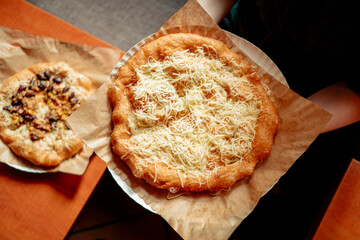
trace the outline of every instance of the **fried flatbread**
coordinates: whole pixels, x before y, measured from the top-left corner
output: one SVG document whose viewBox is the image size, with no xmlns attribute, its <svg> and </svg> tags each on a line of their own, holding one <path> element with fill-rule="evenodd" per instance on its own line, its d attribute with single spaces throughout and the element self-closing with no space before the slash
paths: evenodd
<svg viewBox="0 0 360 240">
<path fill-rule="evenodd" d="M 237 181 L 253 172 L 257 163 L 269 154 L 272 148 L 274 136 L 278 127 L 278 115 L 268 95 L 261 82 L 261 78 L 254 68 L 229 49 L 220 41 L 195 34 L 185 33 L 177 33 L 161 37 L 143 46 L 120 68 L 117 80 L 110 84 L 108 94 L 113 110 L 112 116 L 113 126 L 111 141 L 113 150 L 128 165 L 135 177 L 142 178 L 155 187 L 166 189 L 172 192 L 183 191 L 216 191 L 230 187 Z"/>
<path fill-rule="evenodd" d="M 2 86 L 0 90 L 0 136 L 4 143 L 16 154 L 30 161 L 36 165 L 44 167 L 50 167 L 55 166 L 79 152 L 83 147 L 83 142 L 69 129 L 65 125 L 65 119 L 80 106 L 83 101 L 89 96 L 91 85 L 91 81 L 85 76 L 75 71 L 67 64 L 63 62 L 56 62 L 52 63 L 41 63 L 30 67 L 16 74 L 8 79 Z"/>
</svg>

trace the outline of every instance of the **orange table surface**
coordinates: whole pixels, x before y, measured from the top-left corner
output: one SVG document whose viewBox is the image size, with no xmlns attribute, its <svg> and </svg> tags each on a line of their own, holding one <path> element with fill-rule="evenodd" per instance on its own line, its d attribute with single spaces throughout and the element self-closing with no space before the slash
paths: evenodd
<svg viewBox="0 0 360 240">
<path fill-rule="evenodd" d="M 347 239 L 351 240 L 354 239 L 360 239 L 360 167 L 360 162 L 356 160 L 352 160 L 336 192 L 332 199 L 314 236 L 313 240 L 320 240 L 324 239 L 328 240 Z"/>
<path fill-rule="evenodd" d="M 4 164 L 0 164 L 0 239 L 61 239 L 65 238 L 88 199 L 101 178 L 106 169 L 106 164 L 98 156 L 94 155 L 91 159 L 89 166 L 82 176 L 77 176 L 63 173 L 35 174 L 27 173 L 16 170 Z M 0 25 L 25 31 L 36 35 L 40 35 L 78 44 L 85 44 L 102 47 L 115 47 L 85 32 L 23 0 L 0 0 Z"/>
</svg>

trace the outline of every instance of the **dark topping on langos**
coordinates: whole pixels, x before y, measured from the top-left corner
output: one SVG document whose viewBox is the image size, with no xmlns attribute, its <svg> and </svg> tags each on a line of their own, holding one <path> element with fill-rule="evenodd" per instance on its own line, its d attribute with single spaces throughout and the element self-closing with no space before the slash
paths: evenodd
<svg viewBox="0 0 360 240">
<path fill-rule="evenodd" d="M 76 96 L 75 91 L 69 94 L 70 86 L 63 86 L 59 85 L 63 82 L 63 78 L 59 76 L 53 76 L 50 71 L 45 71 L 42 73 L 36 73 L 36 79 L 32 79 L 28 84 L 21 84 L 14 95 L 11 96 L 11 104 L 2 108 L 3 111 L 8 111 L 11 115 L 12 122 L 14 127 L 17 128 L 24 124 L 26 124 L 30 132 L 29 136 L 32 141 L 36 141 L 46 136 L 45 133 L 61 128 L 67 128 L 64 123 L 59 124 L 59 121 L 63 121 L 74 111 L 80 106 L 80 100 Z M 42 120 L 38 119 L 35 112 L 35 108 L 38 104 L 35 97 L 38 93 L 42 95 L 45 103 L 49 106 L 49 110 L 44 119 Z"/>
</svg>

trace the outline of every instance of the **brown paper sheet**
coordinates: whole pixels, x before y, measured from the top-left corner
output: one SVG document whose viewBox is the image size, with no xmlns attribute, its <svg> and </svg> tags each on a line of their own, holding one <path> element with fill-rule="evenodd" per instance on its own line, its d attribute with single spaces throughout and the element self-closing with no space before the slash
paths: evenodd
<svg viewBox="0 0 360 240">
<path fill-rule="evenodd" d="M 109 169 L 120 186 L 137 201 L 137 196 L 160 215 L 185 239 L 227 239 L 241 222 L 248 216 L 255 207 L 261 197 L 269 191 L 286 172 L 301 154 L 305 152 L 331 117 L 331 115 L 289 89 L 281 72 L 267 56 L 252 44 L 229 33 L 223 32 L 211 19 L 195 0 L 191 0 L 181 9 L 155 34 L 145 39 L 129 50 L 119 62 L 110 76 L 111 81 L 116 79 L 119 67 L 144 44 L 165 34 L 176 32 L 191 32 L 221 40 L 230 48 L 258 67 L 266 84 L 271 90 L 271 96 L 280 117 L 280 125 L 274 141 L 274 145 L 270 155 L 258 164 L 253 174 L 239 181 L 228 191 L 224 191 L 219 194 L 198 193 L 180 195 L 170 200 L 167 191 L 157 189 L 134 177 L 126 165 L 116 156 L 111 151 L 110 145 L 111 123 L 111 110 L 107 97 L 107 87 L 110 81 L 106 83 L 71 116 L 68 121 L 71 126 L 98 155 L 107 162 Z M 78 125 L 77 118 L 83 118 L 83 123 Z M 136 193 L 135 197 L 131 192 Z"/>
<path fill-rule="evenodd" d="M 107 80 L 109 74 L 120 57 L 121 51 L 117 49 L 104 48 L 85 45 L 80 45 L 58 41 L 52 38 L 37 36 L 21 31 L 0 26 L 0 85 L 11 76 L 20 71 L 30 66 L 40 62 L 61 61 L 67 62 L 76 70 L 89 77 L 93 83 L 93 92 Z M 90 147 L 84 145 L 83 150 L 72 158 L 63 162 L 57 167 L 49 169 L 44 169 L 36 166 L 24 159 L 17 156 L 0 140 L 0 161 L 20 170 L 24 171 L 37 173 L 56 172 L 62 172 L 81 175 L 86 169 L 93 151 Z"/>
</svg>

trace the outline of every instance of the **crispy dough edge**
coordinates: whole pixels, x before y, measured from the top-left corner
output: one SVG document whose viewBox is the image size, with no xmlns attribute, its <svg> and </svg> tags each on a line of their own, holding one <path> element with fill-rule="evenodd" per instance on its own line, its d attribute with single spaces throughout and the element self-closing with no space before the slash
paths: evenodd
<svg viewBox="0 0 360 240">
<path fill-rule="evenodd" d="M 113 132 L 111 138 L 112 147 L 115 153 L 120 156 L 127 154 L 122 160 L 129 166 L 135 177 L 144 179 L 150 184 L 158 188 L 167 189 L 175 191 L 190 191 L 194 192 L 205 191 L 217 191 L 227 188 L 231 186 L 240 179 L 251 174 L 254 170 L 256 164 L 270 153 L 273 143 L 273 139 L 278 127 L 278 116 L 272 102 L 260 82 L 260 78 L 253 74 L 255 70 L 245 62 L 235 53 L 229 49 L 220 41 L 195 34 L 183 33 L 171 34 L 159 38 L 143 46 L 138 52 L 133 55 L 125 65 L 120 68 L 118 78 L 114 83 L 110 84 L 108 96 L 113 109 L 112 119 L 113 123 Z M 242 161 L 231 165 L 218 168 L 217 174 L 213 174 L 208 178 L 190 175 L 181 174 L 180 179 L 177 171 L 162 165 L 156 165 L 156 182 L 155 179 L 155 165 L 145 167 L 138 163 L 137 159 L 132 155 L 128 153 L 124 145 L 130 139 L 129 130 L 127 126 L 129 114 L 132 110 L 129 101 L 130 95 L 125 86 L 135 81 L 134 67 L 144 64 L 149 56 L 157 60 L 161 60 L 175 52 L 187 49 L 193 50 L 198 46 L 205 45 L 212 46 L 220 56 L 228 61 L 235 60 L 248 75 L 254 84 L 257 95 L 262 102 L 262 109 L 257 124 L 255 137 L 252 146 L 252 151 L 247 154 Z"/>
<path fill-rule="evenodd" d="M 73 156 L 83 148 L 83 142 L 78 136 L 69 143 L 67 148 L 63 145 L 55 147 L 54 151 L 48 151 L 39 149 L 33 146 L 26 146 L 20 138 L 13 134 L 7 132 L 5 127 L 1 123 L 5 120 L 0 116 L 0 136 L 3 141 L 15 154 L 24 158 L 38 166 L 45 167 L 52 167 L 56 166 L 65 160 Z M 64 62 L 50 62 L 48 63 L 40 63 L 29 67 L 17 73 L 5 81 L 0 90 L 0 93 L 7 93 L 7 89 L 12 85 L 17 82 L 34 77 L 36 73 L 43 72 L 51 66 L 59 65 L 60 67 L 64 67 L 68 69 L 68 74 L 78 78 L 74 85 L 83 87 L 87 91 L 85 98 L 89 96 L 92 83 L 87 77 L 77 72 L 66 63 Z"/>
</svg>

